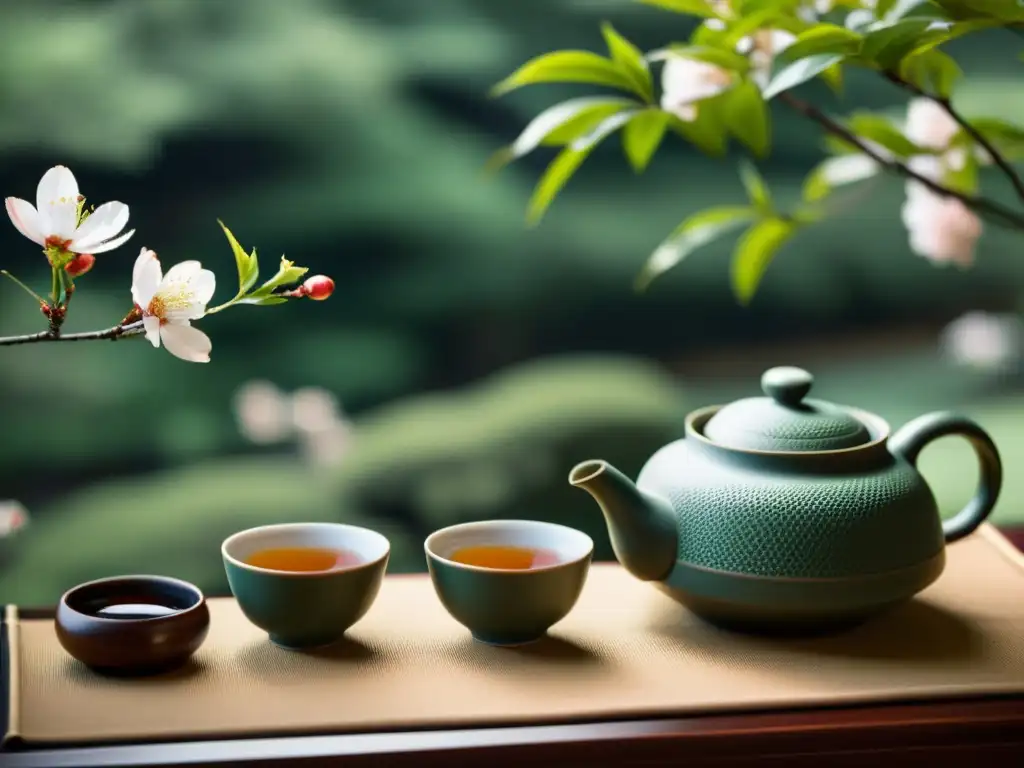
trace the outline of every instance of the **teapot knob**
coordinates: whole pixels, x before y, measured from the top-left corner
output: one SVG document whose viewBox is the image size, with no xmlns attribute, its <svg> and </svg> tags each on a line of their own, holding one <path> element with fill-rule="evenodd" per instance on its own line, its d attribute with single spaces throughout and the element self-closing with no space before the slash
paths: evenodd
<svg viewBox="0 0 1024 768">
<path fill-rule="evenodd" d="M 792 407 L 798 406 L 811 389 L 813 382 L 813 377 L 809 372 L 796 367 L 784 366 L 770 369 L 763 374 L 761 381 L 762 391 L 778 403 Z"/>
</svg>

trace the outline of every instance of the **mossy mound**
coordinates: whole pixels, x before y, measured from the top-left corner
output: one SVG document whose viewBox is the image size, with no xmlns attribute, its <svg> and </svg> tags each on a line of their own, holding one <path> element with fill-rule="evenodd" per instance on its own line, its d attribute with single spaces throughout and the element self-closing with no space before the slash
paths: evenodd
<svg viewBox="0 0 1024 768">
<path fill-rule="evenodd" d="M 563 522 L 593 535 L 600 556 L 611 556 L 602 519 L 591 499 L 567 485 L 566 474 L 574 462 L 598 455 L 634 474 L 649 454 L 679 431 L 685 409 L 670 377 L 650 364 L 619 358 L 582 358 L 539 361 L 515 368 L 463 390 L 400 401 L 363 417 L 354 426 L 354 452 L 337 469 L 309 466 L 292 457 L 261 456 L 224 459 L 127 480 L 104 481 L 63 500 L 17 537 L 17 550 L 0 575 L 0 600 L 28 604 L 54 603 L 65 589 L 84 580 L 131 572 L 159 573 L 193 581 L 211 595 L 228 591 L 219 555 L 219 543 L 234 531 L 253 526 L 288 521 L 337 521 L 369 526 L 387 535 L 392 543 L 391 572 L 423 571 L 422 538 L 438 527 L 470 519 L 524 517 Z"/>
<path fill-rule="evenodd" d="M 360 422 L 356 450 L 336 476 L 339 492 L 376 517 L 403 521 L 421 537 L 442 526 L 469 520 L 524 517 L 563 523 L 583 530 L 594 538 L 599 558 L 612 556 L 602 517 L 588 496 L 570 487 L 565 479 L 572 465 L 587 458 L 602 457 L 634 475 L 654 449 L 681 433 L 686 407 L 676 385 L 663 371 L 648 363 L 617 358 L 586 357 L 542 360 L 520 366 L 459 393 L 421 396 L 381 410 Z"/>
</svg>

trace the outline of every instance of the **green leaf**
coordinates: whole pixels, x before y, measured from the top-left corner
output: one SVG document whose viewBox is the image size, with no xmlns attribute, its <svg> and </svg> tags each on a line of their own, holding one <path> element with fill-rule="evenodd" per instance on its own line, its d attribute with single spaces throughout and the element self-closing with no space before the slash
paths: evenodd
<svg viewBox="0 0 1024 768">
<path fill-rule="evenodd" d="M 750 201 L 755 208 L 763 213 L 771 213 L 772 203 L 770 191 L 766 183 L 754 165 L 744 158 L 739 163 L 739 173 L 741 181 Z"/>
<path fill-rule="evenodd" d="M 270 279 L 262 284 L 259 289 L 248 295 L 251 297 L 257 297 L 268 296 L 276 289 L 296 283 L 308 272 L 308 268 L 295 266 L 294 262 L 291 261 L 282 256 L 280 263 L 278 272 Z"/>
<path fill-rule="evenodd" d="M 607 21 L 602 26 L 601 30 L 612 59 L 633 82 L 637 93 L 642 94 L 644 99 L 648 102 L 653 102 L 653 84 L 649 68 L 642 52 L 632 43 L 618 33 Z"/>
<path fill-rule="evenodd" d="M 701 23 L 694 29 L 689 38 L 689 44 L 696 46 L 705 47 L 721 48 L 728 50 L 735 50 L 735 42 L 730 42 L 727 28 L 721 28 L 717 25 L 711 26 Z"/>
<path fill-rule="evenodd" d="M 913 18 L 928 18 L 932 20 L 944 21 L 948 20 L 948 14 L 928 0 L 896 0 L 888 4 L 892 7 L 884 14 L 877 11 L 875 15 L 886 23 L 893 23 L 907 16 L 913 11 Z"/>
<path fill-rule="evenodd" d="M 715 18 L 717 15 L 710 5 L 704 0 L 636 0 L 640 3 L 660 8 L 666 10 L 696 16 L 703 18 Z"/>
<path fill-rule="evenodd" d="M 543 139 L 542 143 L 547 146 L 563 146 L 590 134 L 607 119 L 624 111 L 633 111 L 644 108 L 641 103 L 632 99 L 624 99 L 613 98 L 604 100 L 604 105 L 595 105 L 582 111 L 577 115 L 554 129 Z M 601 97 L 583 97 L 599 99 Z"/>
<path fill-rule="evenodd" d="M 978 174 L 979 170 L 979 162 L 973 153 L 967 153 L 961 168 L 947 168 L 942 179 L 943 185 L 963 194 L 972 195 L 977 192 L 979 184 Z"/>
<path fill-rule="evenodd" d="M 802 5 L 807 5 L 806 0 L 732 0 L 728 3 L 739 16 L 748 16 L 755 13 L 770 11 L 780 14 L 794 14 Z M 833 4 L 837 7 L 844 5 L 844 0 L 839 0 Z M 845 0 L 848 4 L 851 0 Z"/>
<path fill-rule="evenodd" d="M 898 73 L 900 77 L 925 91 L 941 98 L 949 98 L 956 84 L 963 75 L 963 71 L 952 57 L 936 48 L 908 55 L 900 64 Z"/>
<path fill-rule="evenodd" d="M 838 136 L 828 134 L 822 137 L 822 145 L 829 154 L 838 155 L 844 155 L 854 153 L 860 153 L 861 149 L 855 145 Z"/>
<path fill-rule="evenodd" d="M 843 69 L 841 63 L 837 63 L 822 71 L 821 76 L 824 83 L 835 93 L 841 96 L 843 91 Z"/>
<path fill-rule="evenodd" d="M 805 29 L 806 24 L 795 19 L 794 12 L 799 3 L 791 2 L 783 4 L 776 0 L 770 0 L 769 2 L 745 3 L 737 9 L 738 18 L 728 23 L 728 27 L 723 33 L 720 44 L 733 50 L 741 39 L 763 29 L 781 29 L 797 34 Z M 788 10 L 785 5 L 791 6 Z"/>
<path fill-rule="evenodd" d="M 846 122 L 851 131 L 860 137 L 868 140 L 883 147 L 899 157 L 909 157 L 922 154 L 927 154 L 929 151 L 918 146 L 908 139 L 897 126 L 881 115 L 863 112 L 855 114 L 849 118 Z"/>
<path fill-rule="evenodd" d="M 527 217 L 528 225 L 533 226 L 537 225 L 552 202 L 589 154 L 590 150 L 586 149 L 577 150 L 570 146 L 563 149 L 549 165 L 536 186 L 528 206 Z"/>
<path fill-rule="evenodd" d="M 866 62 L 876 64 L 883 69 L 891 69 L 917 46 L 932 20 L 909 18 L 869 32 L 864 39 L 858 58 Z"/>
<path fill-rule="evenodd" d="M 810 80 L 827 69 L 842 61 L 843 57 L 838 55 L 823 54 L 802 59 L 785 67 L 776 74 L 763 93 L 763 98 L 767 101 L 779 94 Z"/>
<path fill-rule="evenodd" d="M 576 150 L 588 150 L 594 147 L 610 134 L 627 124 L 640 110 L 625 110 L 609 117 L 604 120 L 592 130 L 571 142 L 570 147 Z"/>
<path fill-rule="evenodd" d="M 530 226 L 537 225 L 552 202 L 589 154 L 605 137 L 624 125 L 635 115 L 637 111 L 625 111 L 609 117 L 592 131 L 571 143 L 560 152 L 548 166 L 535 188 L 527 209 L 527 221 Z"/>
<path fill-rule="evenodd" d="M 698 212 L 685 219 L 654 252 L 650 257 L 635 282 L 635 289 L 639 291 L 645 290 L 655 278 L 672 268 L 698 248 L 755 219 L 757 215 L 756 209 L 745 206 L 721 206 Z"/>
<path fill-rule="evenodd" d="M 751 81 L 745 81 L 726 94 L 725 107 L 725 119 L 730 132 L 758 157 L 764 157 L 768 152 L 770 145 L 771 124 L 768 108 L 757 85 Z"/>
<path fill-rule="evenodd" d="M 821 170 L 820 165 L 813 170 L 807 176 L 802 187 L 802 199 L 806 202 L 811 203 L 816 202 L 828 196 L 832 192 L 832 187 L 825 172 Z"/>
<path fill-rule="evenodd" d="M 624 109 L 640 107 L 640 103 L 633 99 L 611 96 L 605 97 L 596 96 L 575 98 L 553 105 L 536 116 L 523 130 L 512 145 L 502 148 L 489 159 L 487 165 L 490 170 L 496 170 L 510 162 L 529 153 L 541 145 L 562 146 L 591 131 L 606 118 Z"/>
<path fill-rule="evenodd" d="M 813 55 L 828 54 L 837 54 L 848 55 L 857 53 L 860 48 L 863 38 L 858 33 L 836 25 L 826 23 L 814 26 L 797 36 L 796 40 L 782 52 L 782 57 L 792 61 Z"/>
<path fill-rule="evenodd" d="M 947 26 L 928 30 L 918 39 L 908 56 L 928 51 L 948 42 L 973 32 L 1001 26 L 999 20 L 989 19 L 978 19 L 974 20 L 957 22 Z"/>
<path fill-rule="evenodd" d="M 651 109 L 635 114 L 623 128 L 623 147 L 629 161 L 635 172 L 640 173 L 646 168 L 661 142 L 668 127 L 671 115 L 658 109 Z"/>
<path fill-rule="evenodd" d="M 245 251 L 232 233 L 223 222 L 218 219 L 218 223 L 226 235 L 235 258 L 238 273 L 239 283 L 238 295 L 242 295 L 252 287 L 258 278 L 258 261 L 255 249 L 250 254 Z"/>
<path fill-rule="evenodd" d="M 1017 0 L 968 0 L 968 4 L 972 7 L 1000 20 L 1010 22 L 1020 22 L 1024 21 L 1024 6 Z"/>
<path fill-rule="evenodd" d="M 612 61 L 593 52 L 569 50 L 552 52 L 532 59 L 494 87 L 491 92 L 492 96 L 500 96 L 526 85 L 545 83 L 587 83 L 601 85 L 634 93 L 643 97 L 643 93 L 637 93 L 637 87 L 632 78 Z"/>
<path fill-rule="evenodd" d="M 999 153 L 1009 160 L 1015 160 L 1024 158 L 1024 128 L 1015 125 L 999 118 L 982 118 L 970 118 L 971 125 L 988 141 L 992 144 Z M 967 142 L 971 140 L 965 134 L 961 134 Z"/>
<path fill-rule="evenodd" d="M 234 303 L 241 304 L 247 304 L 261 306 L 268 306 L 281 304 L 286 302 L 287 298 L 276 296 L 262 296 L 258 297 L 254 296 L 247 296 Z"/>
<path fill-rule="evenodd" d="M 857 153 L 828 158 L 817 165 L 805 178 L 802 190 L 802 197 L 805 202 L 811 203 L 819 201 L 830 194 L 833 187 L 864 180 L 877 174 L 881 169 L 877 162 L 863 154 Z"/>
<path fill-rule="evenodd" d="M 947 12 L 951 18 L 962 19 L 994 18 L 1004 21 L 1019 22 L 1024 20 L 1024 7 L 1016 0 L 932 0 L 933 3 Z"/>
<path fill-rule="evenodd" d="M 797 225 L 792 222 L 777 218 L 767 218 L 756 223 L 747 230 L 738 242 L 731 265 L 731 282 L 735 296 L 741 304 L 747 305 L 754 296 L 767 269 L 779 249 L 796 231 Z"/>
<path fill-rule="evenodd" d="M 701 45 L 674 45 L 651 52 L 648 56 L 651 61 L 663 60 L 673 56 L 708 63 L 726 70 L 743 74 L 749 70 L 750 64 L 747 57 L 727 49 Z"/>
<path fill-rule="evenodd" d="M 695 103 L 697 114 L 693 121 L 683 121 L 673 114 L 668 127 L 675 133 L 710 157 L 721 157 L 727 152 L 729 132 L 726 126 L 725 109 L 729 94 L 727 92 Z"/>
<path fill-rule="evenodd" d="M 883 20 L 896 4 L 899 0 L 877 0 L 874 10 L 875 17 Z"/>
</svg>

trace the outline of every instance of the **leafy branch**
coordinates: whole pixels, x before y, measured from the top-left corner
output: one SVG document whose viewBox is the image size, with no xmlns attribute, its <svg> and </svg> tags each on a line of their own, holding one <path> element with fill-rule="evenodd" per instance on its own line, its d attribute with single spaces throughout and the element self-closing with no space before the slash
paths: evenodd
<svg viewBox="0 0 1024 768">
<path fill-rule="evenodd" d="M 884 71 L 883 76 L 895 85 L 918 96 L 932 100 L 943 108 L 947 113 L 963 130 L 974 141 L 987 153 L 998 168 L 1007 176 L 1020 199 L 1024 201 L 1024 182 L 1013 167 L 992 142 L 956 109 L 952 105 L 949 98 L 933 95 L 916 85 L 889 71 Z"/>
<path fill-rule="evenodd" d="M 943 185 L 926 176 L 919 173 L 897 160 L 883 155 L 842 125 L 814 106 L 786 92 L 779 95 L 781 101 L 799 113 L 816 122 L 828 132 L 857 148 L 861 152 L 869 157 L 882 167 L 919 183 L 940 196 L 955 198 L 974 210 L 1013 228 L 1024 230 L 1024 215 L 1016 212 L 996 202 L 983 198 L 959 192 Z"/>
<path fill-rule="evenodd" d="M 602 28 L 608 55 L 569 49 L 533 58 L 495 87 L 496 95 L 539 83 L 595 84 L 618 94 L 575 98 L 550 107 L 530 122 L 513 144 L 497 153 L 491 167 L 503 165 L 543 146 L 561 148 L 537 183 L 527 209 L 527 222 L 535 225 L 598 143 L 619 131 L 626 160 L 638 174 L 647 167 L 665 136 L 674 133 L 710 157 L 725 157 L 733 139 L 757 159 L 768 155 L 773 140 L 769 102 L 776 100 L 819 125 L 827 136 L 828 156 L 805 177 L 801 202 L 791 211 L 778 210 L 763 179 L 748 161 L 740 162 L 747 204 L 714 206 L 691 214 L 652 252 L 636 281 L 638 291 L 700 247 L 742 228 L 730 264 L 733 293 L 743 305 L 751 299 L 776 252 L 802 229 L 841 207 L 828 198 L 836 187 L 869 179 L 885 171 L 913 181 L 932 194 L 922 199 L 922 228 L 937 228 L 927 246 L 911 232 L 910 248 L 935 262 L 950 261 L 949 250 L 969 251 L 956 257 L 969 260 L 981 231 L 978 216 L 1016 230 L 1024 230 L 1024 211 L 979 194 L 978 169 L 985 162 L 1000 168 L 1024 202 L 1024 182 L 1010 163 L 1024 155 L 1024 129 L 999 118 L 966 118 L 952 104 L 952 91 L 965 72 L 941 46 L 965 35 L 997 28 L 1016 30 L 1024 23 L 1022 0 L 880 0 L 872 4 L 844 0 L 835 4 L 832 15 L 798 13 L 806 4 L 791 2 L 713 3 L 708 0 L 637 0 L 670 12 L 703 19 L 685 44 L 673 43 L 644 54 L 605 23 Z M 867 69 L 913 95 L 938 105 L 937 133 L 953 135 L 946 147 L 936 147 L 922 118 L 901 126 L 887 116 L 862 110 L 838 119 L 790 92 L 816 79 L 840 95 L 847 68 Z M 932 198 L 956 199 L 969 210 L 960 222 L 947 220 L 948 209 L 932 204 Z M 661 63 L 661 94 L 653 94 L 649 64 Z M 951 162 L 950 151 L 964 149 L 966 158 L 961 166 Z M 942 169 L 941 176 L 930 172 L 934 164 Z"/>
<path fill-rule="evenodd" d="M 227 238 L 235 259 L 238 273 L 239 287 L 235 296 L 227 302 L 212 308 L 202 307 L 202 315 L 215 314 L 237 304 L 248 304 L 266 306 L 284 303 L 290 299 L 305 298 L 324 300 L 333 293 L 334 282 L 321 274 L 310 278 L 297 288 L 290 288 L 307 274 L 309 268 L 301 267 L 282 257 L 277 273 L 253 291 L 260 275 L 256 251 L 246 252 L 232 233 L 222 222 L 218 221 Z M 71 257 L 65 254 L 61 263 L 52 264 L 51 299 L 44 298 L 6 270 L 0 270 L 0 276 L 7 277 L 38 302 L 41 311 L 48 320 L 48 329 L 37 333 L 0 337 L 0 347 L 40 343 L 96 341 L 114 341 L 144 334 L 144 309 L 136 305 L 117 325 L 101 330 L 69 334 L 61 333 L 69 301 L 75 290 L 73 277 L 64 266 Z"/>
</svg>

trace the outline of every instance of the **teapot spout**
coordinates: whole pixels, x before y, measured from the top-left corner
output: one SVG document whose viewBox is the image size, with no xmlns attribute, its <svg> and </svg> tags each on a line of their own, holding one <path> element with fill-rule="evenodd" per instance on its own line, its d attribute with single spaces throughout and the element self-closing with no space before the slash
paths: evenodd
<svg viewBox="0 0 1024 768">
<path fill-rule="evenodd" d="M 668 576 L 675 564 L 678 550 L 678 531 L 676 515 L 670 505 L 664 500 L 641 490 L 626 476 L 605 461 L 591 460 L 579 464 L 570 472 L 569 483 L 586 491 L 597 501 L 605 517 L 613 549 L 619 562 L 636 578 L 646 581 L 660 581 Z"/>
</svg>

